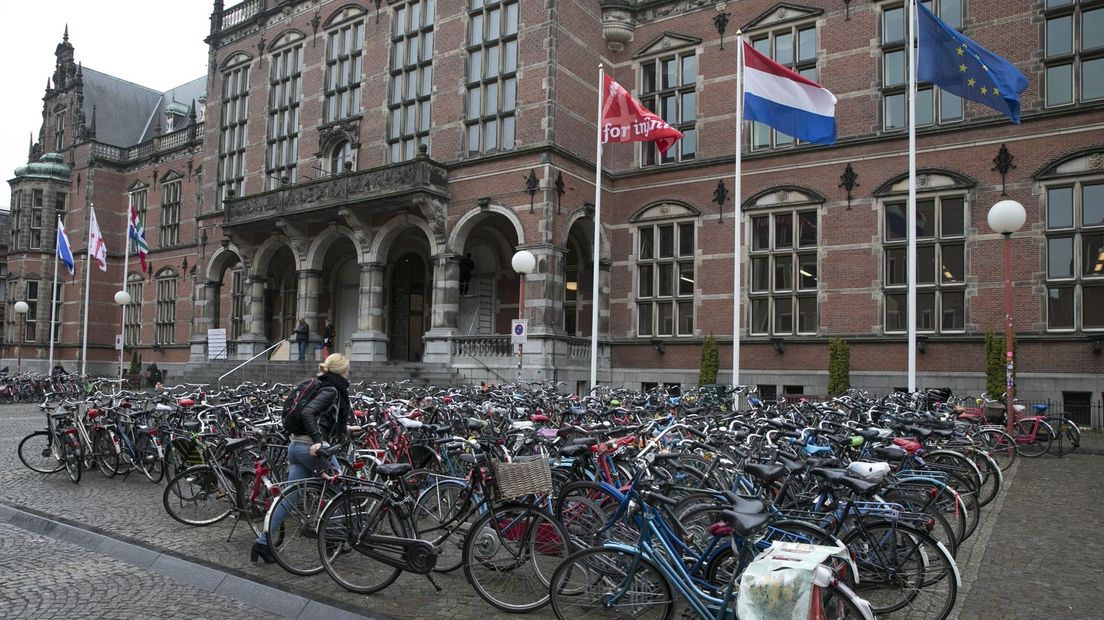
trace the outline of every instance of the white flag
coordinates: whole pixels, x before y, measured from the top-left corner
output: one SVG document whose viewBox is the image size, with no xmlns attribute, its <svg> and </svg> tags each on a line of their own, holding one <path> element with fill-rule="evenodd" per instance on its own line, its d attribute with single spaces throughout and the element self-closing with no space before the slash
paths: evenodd
<svg viewBox="0 0 1104 620">
<path fill-rule="evenodd" d="M 90 209 L 89 234 L 88 243 L 89 255 L 98 262 L 100 270 L 106 272 L 107 268 L 106 260 L 107 256 L 107 250 L 95 214 L 94 209 Z"/>
</svg>

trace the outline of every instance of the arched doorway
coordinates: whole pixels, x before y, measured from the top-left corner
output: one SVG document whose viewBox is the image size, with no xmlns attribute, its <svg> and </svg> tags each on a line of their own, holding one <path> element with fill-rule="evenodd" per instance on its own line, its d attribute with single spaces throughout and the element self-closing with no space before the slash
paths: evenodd
<svg viewBox="0 0 1104 620">
<path fill-rule="evenodd" d="M 399 361 L 420 361 L 424 350 L 423 335 L 425 331 L 427 284 L 428 277 L 425 260 L 417 253 L 409 252 L 399 256 L 392 271 L 389 292 L 389 316 L 388 324 L 389 348 L 388 355 L 389 359 Z"/>
<path fill-rule="evenodd" d="M 273 256 L 266 274 L 268 281 L 264 299 L 264 316 L 266 320 L 266 338 L 270 342 L 291 338 L 296 322 L 298 283 L 293 256 L 289 247 L 282 247 Z"/>
</svg>

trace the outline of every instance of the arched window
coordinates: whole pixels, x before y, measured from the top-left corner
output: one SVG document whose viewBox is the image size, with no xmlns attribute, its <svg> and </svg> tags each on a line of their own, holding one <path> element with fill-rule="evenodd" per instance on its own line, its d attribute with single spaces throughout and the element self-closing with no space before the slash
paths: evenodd
<svg viewBox="0 0 1104 620">
<path fill-rule="evenodd" d="M 353 163 L 351 145 L 347 140 L 343 140 L 331 147 L 329 159 L 329 171 L 332 176 L 344 172 L 346 162 Z"/>
</svg>

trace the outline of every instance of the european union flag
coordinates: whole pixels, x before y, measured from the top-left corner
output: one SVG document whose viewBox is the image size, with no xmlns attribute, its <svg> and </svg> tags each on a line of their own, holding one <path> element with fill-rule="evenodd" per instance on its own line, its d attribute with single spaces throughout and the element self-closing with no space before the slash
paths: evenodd
<svg viewBox="0 0 1104 620">
<path fill-rule="evenodd" d="M 956 95 L 988 106 L 1006 115 L 1015 123 L 1020 123 L 1020 94 L 1028 87 L 1028 80 L 1013 64 L 979 45 L 964 35 L 957 32 L 937 17 L 922 4 L 918 4 L 919 38 L 917 73 L 918 81 L 930 82 Z"/>
</svg>

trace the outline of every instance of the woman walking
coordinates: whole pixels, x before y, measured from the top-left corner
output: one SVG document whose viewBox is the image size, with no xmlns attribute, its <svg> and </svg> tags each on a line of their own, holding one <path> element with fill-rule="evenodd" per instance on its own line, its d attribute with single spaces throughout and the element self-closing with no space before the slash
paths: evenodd
<svg viewBox="0 0 1104 620">
<path fill-rule="evenodd" d="M 285 426 L 290 435 L 288 450 L 288 482 L 315 476 L 321 471 L 340 468 L 335 457 L 326 458 L 318 456 L 318 450 L 327 444 L 340 442 L 349 430 L 360 430 L 357 426 L 347 427 L 347 422 L 352 419 L 348 390 L 349 360 L 344 354 L 337 353 L 329 355 L 320 365 L 317 377 L 317 388 L 306 403 L 298 407 L 299 412 L 285 416 Z M 286 504 L 281 502 L 269 521 L 269 528 L 257 538 L 251 549 L 250 558 L 254 563 L 261 559 L 268 563 L 276 561 L 269 545 L 269 532 L 278 532 L 283 521 L 287 515 Z M 296 389 L 301 391 L 308 383 L 304 380 Z"/>
</svg>

